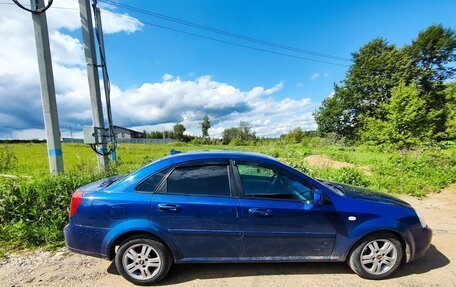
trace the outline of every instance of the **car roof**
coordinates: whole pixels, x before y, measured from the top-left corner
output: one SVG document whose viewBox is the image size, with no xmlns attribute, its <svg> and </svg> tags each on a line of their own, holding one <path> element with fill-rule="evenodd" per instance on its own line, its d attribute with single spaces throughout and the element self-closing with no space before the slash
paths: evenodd
<svg viewBox="0 0 456 287">
<path fill-rule="evenodd" d="M 278 162 L 278 160 L 273 157 L 264 154 L 253 152 L 240 151 L 232 150 L 205 150 L 203 151 L 193 151 L 177 153 L 172 155 L 165 156 L 162 160 L 168 160 L 174 163 L 182 162 L 192 160 L 197 160 L 212 159 L 216 158 L 221 159 L 237 159 L 250 160 L 257 161 L 255 160 L 266 161 L 271 161 Z"/>
</svg>

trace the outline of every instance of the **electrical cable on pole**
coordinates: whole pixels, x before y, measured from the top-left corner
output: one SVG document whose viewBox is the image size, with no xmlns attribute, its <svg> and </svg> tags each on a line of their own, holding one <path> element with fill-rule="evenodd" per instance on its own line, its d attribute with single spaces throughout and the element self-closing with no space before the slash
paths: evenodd
<svg viewBox="0 0 456 287">
<path fill-rule="evenodd" d="M 39 13 L 37 14 L 43 13 L 51 7 L 53 3 L 53 0 L 49 0 L 47 5 L 43 7 L 38 8 L 38 4 L 37 6 L 38 1 L 35 1 L 35 4 L 31 7 L 35 6 L 35 9 L 30 9 L 24 6 L 17 0 L 12 0 L 17 6 L 26 11 L 33 13 Z"/>
<path fill-rule="evenodd" d="M 88 142 L 86 139 L 86 126 L 83 130 L 84 134 L 84 142 L 90 144 L 91 147 L 97 154 L 98 165 L 100 170 L 107 170 L 109 166 L 109 159 L 105 154 L 107 149 L 106 140 L 104 133 L 105 127 L 103 109 L 101 98 L 99 76 L 95 43 L 91 6 L 90 0 L 79 0 L 79 6 L 81 22 L 81 29 L 83 38 L 84 50 L 87 66 L 87 70 L 93 122 L 93 126 L 87 128 Z"/>
<path fill-rule="evenodd" d="M 93 0 L 92 5 L 95 21 L 95 34 L 98 45 L 101 64 L 97 66 L 102 69 L 102 72 L 104 88 L 106 104 L 107 111 L 108 123 L 109 143 L 110 145 L 108 150 L 103 152 L 98 151 L 95 145 L 91 145 L 92 149 L 96 152 L 102 155 L 112 155 L 112 159 L 115 161 L 116 158 L 115 153 L 116 147 L 117 145 L 113 125 L 110 96 L 110 82 L 106 62 L 102 25 L 100 9 L 97 6 L 97 1 Z"/>
</svg>

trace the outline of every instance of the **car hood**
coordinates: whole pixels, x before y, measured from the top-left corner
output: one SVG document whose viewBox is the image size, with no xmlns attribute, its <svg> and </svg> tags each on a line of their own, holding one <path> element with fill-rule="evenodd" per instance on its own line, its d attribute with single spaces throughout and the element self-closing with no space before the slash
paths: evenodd
<svg viewBox="0 0 456 287">
<path fill-rule="evenodd" d="M 384 203 L 400 205 L 410 207 L 410 204 L 400 199 L 390 195 L 376 191 L 371 190 L 366 188 L 363 188 L 346 184 L 335 182 L 322 180 L 321 182 L 332 187 L 336 188 L 342 191 L 346 197 L 357 199 L 366 200 Z"/>
<path fill-rule="evenodd" d="M 120 179 L 126 176 L 125 174 L 121 174 L 123 175 L 118 175 L 102 179 L 88 184 L 79 188 L 78 187 L 78 191 L 85 192 L 94 192 L 99 191 L 109 186 Z"/>
</svg>

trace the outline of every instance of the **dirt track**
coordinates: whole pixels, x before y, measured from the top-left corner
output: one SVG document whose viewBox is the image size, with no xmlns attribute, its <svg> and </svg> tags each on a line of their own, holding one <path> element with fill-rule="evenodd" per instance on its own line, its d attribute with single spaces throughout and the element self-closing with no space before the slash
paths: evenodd
<svg viewBox="0 0 456 287">
<path fill-rule="evenodd" d="M 209 264 L 177 265 L 173 267 L 167 277 L 160 285 L 187 286 L 330 286 L 456 286 L 456 188 L 452 187 L 441 193 L 432 195 L 422 201 L 409 197 L 402 197 L 420 211 L 434 231 L 433 244 L 425 257 L 401 267 L 393 278 L 380 281 L 370 281 L 364 280 L 353 274 L 344 263 L 304 263 L 282 264 Z M 28 254 L 12 255 L 7 259 L 0 262 L 0 286 L 116 286 L 132 286 L 118 274 L 113 264 L 107 261 L 70 253 L 65 251 L 55 253 L 37 251 Z"/>
</svg>

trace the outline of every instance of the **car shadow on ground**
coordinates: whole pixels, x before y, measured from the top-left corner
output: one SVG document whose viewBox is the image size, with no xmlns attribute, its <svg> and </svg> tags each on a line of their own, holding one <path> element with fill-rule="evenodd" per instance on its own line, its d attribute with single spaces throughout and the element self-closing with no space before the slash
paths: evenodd
<svg viewBox="0 0 456 287">
<path fill-rule="evenodd" d="M 431 245 L 427 251 L 425 256 L 420 258 L 409 264 L 405 264 L 399 268 L 399 270 L 392 276 L 395 278 L 406 276 L 414 274 L 421 274 L 426 273 L 432 270 L 441 268 L 449 264 L 450 260 L 433 245 Z"/>
<path fill-rule="evenodd" d="M 345 263 L 237 263 L 215 264 L 204 263 L 200 264 L 177 264 L 172 266 L 168 275 L 158 285 L 178 284 L 199 279 L 210 279 L 234 277 L 240 277 L 270 275 L 279 275 L 298 274 L 302 275 L 311 274 L 342 274 L 353 273 Z M 434 245 L 431 245 L 425 257 L 421 258 L 410 264 L 402 265 L 392 278 L 396 278 L 415 274 L 422 274 L 445 266 L 450 262 L 448 258 L 438 250 Z M 112 274 L 120 275 L 115 266 L 113 261 L 107 271 Z"/>
</svg>

